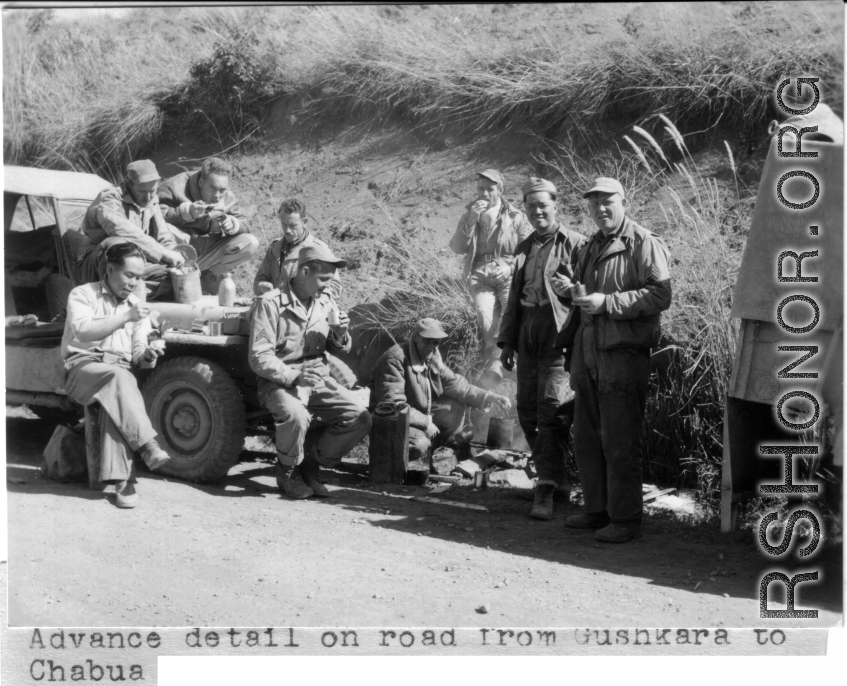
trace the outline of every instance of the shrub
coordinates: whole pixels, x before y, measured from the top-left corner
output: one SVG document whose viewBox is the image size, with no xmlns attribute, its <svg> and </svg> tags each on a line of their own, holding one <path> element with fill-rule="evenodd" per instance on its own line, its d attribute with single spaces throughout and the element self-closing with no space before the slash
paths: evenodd
<svg viewBox="0 0 847 686">
<path fill-rule="evenodd" d="M 168 102 L 169 115 L 181 118 L 181 126 L 195 130 L 222 143 L 232 137 L 239 138 L 258 130 L 263 109 L 274 97 L 292 90 L 280 80 L 279 49 L 273 42 L 260 40 L 253 29 L 234 28 L 229 35 L 215 43 L 211 55 L 194 62 L 190 68 L 188 81 Z"/>
</svg>

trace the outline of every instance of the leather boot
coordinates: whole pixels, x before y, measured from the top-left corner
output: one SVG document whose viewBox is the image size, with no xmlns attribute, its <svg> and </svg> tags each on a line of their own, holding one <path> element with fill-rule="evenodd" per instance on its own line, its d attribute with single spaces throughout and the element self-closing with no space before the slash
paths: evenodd
<svg viewBox="0 0 847 686">
<path fill-rule="evenodd" d="M 609 517 L 604 513 L 580 513 L 569 517 L 565 521 L 565 525 L 572 528 L 583 529 L 601 529 L 609 524 Z"/>
<path fill-rule="evenodd" d="M 330 497 L 330 492 L 322 482 L 320 478 L 320 466 L 314 454 L 314 447 L 311 452 L 306 456 L 303 462 L 300 466 L 300 473 L 303 481 L 313 492 L 316 497 L 325 498 Z"/>
<path fill-rule="evenodd" d="M 599 541 L 610 543 L 623 543 L 642 536 L 640 523 L 623 523 L 611 522 L 605 527 L 596 532 L 594 538 Z"/>
<path fill-rule="evenodd" d="M 139 452 L 147 467 L 152 471 L 157 469 L 163 465 L 171 459 L 169 455 L 160 447 L 154 438 L 142 446 Z"/>
<path fill-rule="evenodd" d="M 305 499 L 313 495 L 314 491 L 303 481 L 299 466 L 284 466 L 277 462 L 276 473 L 276 478 L 279 489 L 287 496 L 293 499 Z"/>
<path fill-rule="evenodd" d="M 537 486 L 533 504 L 529 516 L 534 518 L 548 521 L 553 519 L 554 511 L 553 499 L 555 486 L 551 484 L 542 484 Z"/>
</svg>

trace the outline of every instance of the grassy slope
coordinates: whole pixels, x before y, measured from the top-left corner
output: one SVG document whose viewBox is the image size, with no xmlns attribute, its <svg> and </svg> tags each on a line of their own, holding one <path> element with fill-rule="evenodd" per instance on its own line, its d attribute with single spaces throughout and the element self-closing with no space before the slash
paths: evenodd
<svg viewBox="0 0 847 686">
<path fill-rule="evenodd" d="M 268 111 L 263 133 L 224 153 L 236 164 L 233 182 L 264 248 L 277 234 L 274 209 L 280 200 L 294 195 L 306 199 L 312 229 L 349 260 L 342 306 L 376 301 L 396 288 L 413 290 L 459 271 L 460 260 L 446 245 L 465 204 L 473 198 L 474 170 L 494 166 L 506 173 L 508 198 L 517 199 L 521 182 L 531 173 L 553 177 L 563 191 L 561 213 L 569 225 L 585 233 L 594 231 L 577 191 L 596 173 L 621 176 L 632 193 L 632 217 L 663 236 L 673 252 L 674 303 L 664 320 L 669 339 L 685 345 L 714 324 L 727 329 L 730 294 L 758 183 L 766 118 L 763 94 L 730 126 L 693 126 L 706 110 L 689 108 L 706 96 L 694 90 L 704 66 L 697 51 L 724 56 L 727 79 L 742 79 L 734 70 L 744 57 L 768 64 L 784 57 L 785 45 L 801 40 L 796 22 L 783 27 L 785 12 L 772 5 L 647 6 L 632 4 L 587 6 L 283 8 L 245 14 L 237 10 L 145 12 L 146 21 L 161 28 L 160 42 L 131 69 L 114 25 L 93 23 L 80 33 L 56 23 L 41 29 L 45 36 L 64 31 L 64 46 L 81 46 L 54 56 L 60 66 L 45 81 L 44 70 L 29 63 L 30 74 L 47 90 L 61 83 L 69 103 L 82 93 L 106 119 L 135 101 L 139 127 L 155 130 L 154 94 L 185 79 L 191 59 L 234 26 L 252 22 L 281 46 L 289 82 L 300 85 L 299 97 L 281 100 Z M 664 359 L 664 382 L 653 385 L 648 443 L 652 476 L 666 479 L 686 457 L 704 495 L 714 496 L 720 456 L 720 398 L 727 371 L 720 349 L 704 366 L 684 375 L 680 365 L 693 359 Z M 675 63 L 664 72 L 693 85 L 689 91 L 661 101 L 661 82 L 653 82 L 656 107 L 675 112 L 694 158 L 684 158 L 659 120 L 633 115 L 651 107 L 632 93 L 616 104 L 605 103 L 581 72 L 587 98 L 567 104 L 576 120 L 568 121 L 548 108 L 567 92 L 561 75 L 572 73 L 568 63 L 593 66 L 599 75 L 618 73 L 607 61 L 592 61 L 614 43 L 632 60 L 651 61 L 670 40 L 676 41 Z M 91 143 L 92 123 L 73 123 L 91 112 L 83 106 L 62 117 L 41 92 L 29 91 L 22 109 L 6 122 L 6 154 L 64 166 L 37 146 L 58 131 L 76 150 Z M 230 146 L 224 136 L 169 135 L 171 123 L 164 119 L 165 130 L 144 143 L 164 173 L 174 173 Z M 693 184 L 683 174 L 657 174 L 656 156 L 631 127 L 637 123 L 650 128 L 671 160 L 686 162 L 693 175 Z M 840 25 L 839 7 L 829 4 L 802 8 L 819 26 Z M 700 408 L 673 415 L 691 398 L 697 380 L 704 372 L 712 390 Z M 621 135 L 628 134 L 647 154 L 654 172 L 647 174 Z M 241 291 L 247 291 L 260 256 L 235 275 Z M 761 58 L 762 34 L 775 44 L 783 33 L 784 45 Z M 7 39 L 7 74 L 27 52 L 12 53 Z M 490 95 L 483 108 L 463 109 L 482 91 Z M 453 294 L 443 307 L 452 312 L 468 310 Z M 7 77 L 4 88 L 15 97 L 20 82 Z M 696 220 L 699 233 L 681 217 L 681 207 Z M 99 152 L 77 164 L 98 167 Z M 765 92 L 774 84 L 750 81 L 750 87 Z M 722 139 L 727 138 L 734 150 L 733 169 Z M 604 135 L 591 134 L 588 124 L 606 126 Z M 796 57 L 814 65 L 819 52 Z M 486 127 L 490 115 L 507 128 Z M 826 84 L 838 94 L 841 82 Z"/>
</svg>

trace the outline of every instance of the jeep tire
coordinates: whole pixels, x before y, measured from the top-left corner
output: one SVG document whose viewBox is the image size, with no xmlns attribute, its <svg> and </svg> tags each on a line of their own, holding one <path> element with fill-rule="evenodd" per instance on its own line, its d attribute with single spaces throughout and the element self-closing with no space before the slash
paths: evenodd
<svg viewBox="0 0 847 686">
<path fill-rule="evenodd" d="M 188 481 L 202 483 L 216 480 L 225 476 L 238 459 L 243 447 L 246 424 L 244 406 L 240 391 L 228 373 L 219 365 L 199 357 L 187 356 L 169 360 L 156 367 L 144 385 L 142 392 L 149 417 L 158 435 L 157 442 L 172 458 L 156 472 Z"/>
</svg>

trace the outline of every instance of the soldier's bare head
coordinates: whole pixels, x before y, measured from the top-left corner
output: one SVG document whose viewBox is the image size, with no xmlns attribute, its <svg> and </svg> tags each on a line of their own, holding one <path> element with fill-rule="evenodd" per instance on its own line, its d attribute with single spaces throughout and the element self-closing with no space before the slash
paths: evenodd
<svg viewBox="0 0 847 686">
<path fill-rule="evenodd" d="M 228 189 L 229 179 L 232 169 L 231 164 L 221 158 L 211 157 L 205 160 L 201 166 L 198 183 L 200 190 L 201 199 L 208 204 L 216 204 L 222 199 Z"/>
<path fill-rule="evenodd" d="M 290 199 L 282 202 L 278 210 L 278 217 L 285 242 L 290 243 L 294 243 L 300 240 L 306 232 L 306 208 L 304 203 L 297 199 Z"/>
<path fill-rule="evenodd" d="M 105 279 L 111 291 L 122 300 L 132 293 L 143 273 L 145 262 L 144 256 L 134 243 L 124 242 L 110 246 L 105 252 L 106 266 Z"/>
</svg>

